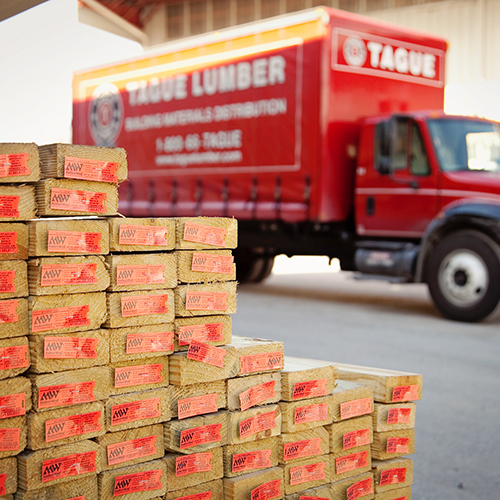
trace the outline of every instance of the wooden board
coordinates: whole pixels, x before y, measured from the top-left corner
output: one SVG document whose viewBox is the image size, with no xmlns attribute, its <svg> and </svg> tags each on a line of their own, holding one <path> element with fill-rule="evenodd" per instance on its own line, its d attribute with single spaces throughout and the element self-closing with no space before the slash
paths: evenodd
<svg viewBox="0 0 500 500">
<path fill-rule="evenodd" d="M 373 414 L 373 423 L 374 431 L 383 432 L 393 430 L 406 429 L 415 428 L 416 406 L 416 403 L 397 403 L 393 404 L 375 403 Z"/>
<path fill-rule="evenodd" d="M 109 397 L 111 386 L 111 377 L 110 370 L 107 366 L 60 372 L 52 374 L 30 374 L 29 377 L 32 382 L 33 390 L 33 410 L 40 411 L 90 402 L 103 400 Z"/>
<path fill-rule="evenodd" d="M 221 380 L 212 382 L 192 384 L 187 386 L 181 386 L 169 385 L 168 390 L 170 402 L 170 409 L 172 417 L 184 418 L 216 412 L 219 409 L 226 408 L 227 404 L 225 385 L 225 381 Z M 172 360 L 172 355 L 169 361 L 171 366 Z"/>
<path fill-rule="evenodd" d="M 26 260 L 28 257 L 28 228 L 26 224 L 20 223 L 0 223 L 0 261 L 7 260 Z"/>
<path fill-rule="evenodd" d="M 167 480 L 165 463 L 161 460 L 154 460 L 147 462 L 102 472 L 98 477 L 99 500 L 112 500 L 118 497 L 122 500 L 146 500 L 165 495 L 167 487 Z"/>
<path fill-rule="evenodd" d="M 93 256 L 51 257 L 33 259 L 29 259 L 28 264 L 29 290 L 30 295 L 47 295 L 81 293 L 104 291 L 109 286 L 110 278 L 102 256 Z"/>
<path fill-rule="evenodd" d="M 177 271 L 179 283 L 202 283 L 232 281 L 236 280 L 236 267 L 234 263 L 234 259 L 230 250 L 204 250 L 192 251 L 184 250 L 176 252 L 177 262 Z"/>
<path fill-rule="evenodd" d="M 279 405 L 275 404 L 252 408 L 244 411 L 238 411 L 230 412 L 228 416 L 228 444 L 238 444 L 246 442 L 256 441 L 275 436 L 281 435 L 281 425 L 282 417 Z"/>
<path fill-rule="evenodd" d="M 404 487 L 397 489 L 375 494 L 374 499 L 377 500 L 402 500 L 400 499 L 412 500 L 411 487 Z"/>
<path fill-rule="evenodd" d="M 10 338 L 28 335 L 29 331 L 29 323 L 28 300 L 23 298 L 4 300 L 0 301 L 0 313 L 4 319 L 4 323 L 0 323 L 0 339 Z"/>
<path fill-rule="evenodd" d="M 42 412 L 32 412 L 27 415 L 28 448 L 32 450 L 36 450 L 53 447 L 93 438 L 101 435 L 105 433 L 104 416 L 104 404 L 98 401 L 90 403 L 77 405 L 66 408 L 59 408 Z"/>
<path fill-rule="evenodd" d="M 36 205 L 34 187 L 30 185 L 0 185 L 0 221 L 26 221 L 35 218 L 37 213 L 37 209 Z"/>
<path fill-rule="evenodd" d="M 414 373 L 384 369 L 338 363 L 339 376 L 340 379 L 352 381 L 371 387 L 374 392 L 374 398 L 375 402 L 390 403 L 420 400 L 422 396 L 422 375 Z"/>
<path fill-rule="evenodd" d="M 115 432 L 109 432 L 96 438 L 96 442 L 102 447 L 102 457 L 103 461 L 100 467 L 102 471 L 120 468 L 157 459 L 164 456 L 163 424 L 162 423 Z"/>
<path fill-rule="evenodd" d="M 326 427 L 329 437 L 329 451 L 335 453 L 346 451 L 350 451 L 355 452 L 361 446 L 367 445 L 373 443 L 373 426 L 372 419 L 370 415 L 363 416 L 332 423 Z"/>
<path fill-rule="evenodd" d="M 17 376 L 19 377 L 7 378 L 0 381 L 0 426 L 2 419 L 23 415 L 30 411 L 32 407 L 32 391 L 31 382 L 27 377 Z"/>
<path fill-rule="evenodd" d="M 28 296 L 28 286 L 27 263 L 23 260 L 13 260 L 9 261 L 0 261 L 0 299 L 5 299 Z"/>
<path fill-rule="evenodd" d="M 0 459 L 0 469 L 1 473 L 6 475 L 3 484 L 4 490 L 5 488 L 4 495 L 15 493 L 17 489 L 17 461 L 15 457 L 9 457 Z"/>
<path fill-rule="evenodd" d="M 207 482 L 177 491 L 167 492 L 165 499 L 166 500 L 204 500 L 203 494 L 211 493 L 212 494 L 210 498 L 214 500 L 224 498 L 223 485 L 223 479 L 217 479 L 212 481 Z M 192 497 L 192 495 L 199 495 L 201 496 L 197 499 L 196 496 Z"/>
<path fill-rule="evenodd" d="M 232 314 L 236 313 L 236 294 L 237 282 L 231 282 L 182 285 L 178 286 L 175 290 L 175 313 L 176 317 L 206 316 L 216 314 Z"/>
<path fill-rule="evenodd" d="M 333 399 L 333 421 L 336 422 L 369 414 L 373 412 L 373 390 L 367 386 L 365 386 L 352 382 L 342 380 L 338 380 L 337 386 L 332 395 Z"/>
<path fill-rule="evenodd" d="M 227 379 L 227 406 L 229 410 L 237 410 L 246 409 L 255 406 L 259 406 L 267 404 L 276 403 L 281 400 L 281 377 L 278 371 L 273 373 L 264 373 L 243 377 L 239 377 Z"/>
<path fill-rule="evenodd" d="M 176 249 L 192 249 L 192 250 L 221 248 L 232 249 L 236 248 L 238 239 L 237 220 L 229 218 L 209 217 L 193 217 L 189 218 L 178 218 L 176 221 Z"/>
<path fill-rule="evenodd" d="M 0 360 L 2 360 L 0 367 L 0 380 L 15 377 L 23 373 L 29 368 L 30 363 L 28 339 L 27 337 L 16 337 L 11 339 L 6 339 L 0 340 Z"/>
<path fill-rule="evenodd" d="M 248 500 L 254 496 L 254 498 L 273 498 L 282 499 L 284 496 L 284 473 L 282 467 L 276 467 L 231 478 L 224 478 L 224 500 Z"/>
<path fill-rule="evenodd" d="M 375 480 L 375 492 L 380 493 L 387 491 L 409 486 L 413 485 L 413 460 L 406 458 L 394 458 L 386 460 L 372 460 L 372 470 Z"/>
<path fill-rule="evenodd" d="M 29 256 L 34 257 L 76 255 L 109 254 L 109 227 L 106 221 L 93 218 L 59 218 L 57 219 L 41 219 L 28 222 L 29 236 Z"/>
<path fill-rule="evenodd" d="M 278 437 L 278 456 L 280 464 L 290 464 L 295 463 L 305 458 L 328 454 L 329 452 L 329 438 L 327 430 L 323 427 L 318 427 L 294 433 L 282 434 Z"/>
<path fill-rule="evenodd" d="M 313 428 L 330 424 L 333 420 L 333 397 L 330 395 L 291 402 L 279 402 L 282 415 L 282 433 L 294 433 Z"/>
<path fill-rule="evenodd" d="M 118 328 L 151 324 L 172 323 L 175 311 L 174 304 L 174 294 L 173 290 L 161 289 L 159 290 L 143 290 L 127 292 L 109 292 L 106 294 L 107 314 L 107 319 L 103 326 L 110 328 Z"/>
<path fill-rule="evenodd" d="M 40 178 L 40 170 L 38 146 L 34 143 L 0 143 L 0 156 L 2 160 L 2 168 L 0 171 L 0 183 L 30 183 L 37 182 Z M 14 155 L 5 157 L 2 155 Z"/>
<path fill-rule="evenodd" d="M 98 500 L 97 475 L 93 474 L 71 480 L 67 482 L 50 486 L 44 487 L 40 489 L 30 491 L 18 490 L 16 494 L 16 500 L 59 500 L 78 499 L 83 496 L 87 500 Z"/>
<path fill-rule="evenodd" d="M 156 289 L 174 289 L 177 285 L 177 273 L 176 258 L 174 253 L 163 252 L 161 253 L 135 254 L 117 254 L 109 255 L 105 258 L 109 268 L 111 279 L 109 291 L 147 290 Z"/>
<path fill-rule="evenodd" d="M 153 389 L 159 389 L 169 386 L 169 379 L 168 356 L 161 356 L 159 357 L 121 362 L 109 365 L 111 370 L 111 374 L 113 381 L 109 395 L 116 395 Z"/>
<path fill-rule="evenodd" d="M 223 470 L 222 447 L 216 447 L 207 451 L 194 454 L 185 455 L 172 453 L 167 453 L 163 459 L 167 468 L 167 491 L 175 491 L 191 487 L 195 485 L 222 478 L 223 476 Z"/>
<path fill-rule="evenodd" d="M 372 448 L 372 455 L 374 459 L 380 460 L 384 460 L 405 455 L 412 454 L 415 452 L 415 433 L 414 429 L 405 429 L 382 432 L 374 432 Z"/>
<path fill-rule="evenodd" d="M 175 220 L 167 218 L 120 218 L 108 218 L 110 237 L 110 252 L 158 252 L 162 251 L 173 250 L 175 246 Z"/>
<path fill-rule="evenodd" d="M 285 492 L 288 495 L 310 488 L 317 487 L 331 482 L 331 465 L 329 455 L 322 455 L 320 456 L 312 457 L 301 460 L 293 464 L 281 465 L 284 470 Z"/>
<path fill-rule="evenodd" d="M 214 315 L 210 316 L 204 316 L 185 318 L 177 318 L 174 320 L 175 334 L 174 343 L 175 351 L 187 351 L 189 348 L 189 344 L 192 339 L 211 345 L 218 346 L 230 344 L 232 339 L 232 317 L 229 315 Z"/>
<path fill-rule="evenodd" d="M 118 190 L 117 185 L 107 183 L 68 179 L 45 179 L 38 182 L 35 187 L 35 196 L 39 216 L 54 216 L 58 217 L 90 215 L 105 216 L 112 216 L 117 214 L 118 204 Z"/>
<path fill-rule="evenodd" d="M 26 416 L 20 416 L 16 417 L 8 418 L 0 420 L 0 459 L 17 455 L 23 451 L 26 447 L 27 441 L 27 433 Z"/>
<path fill-rule="evenodd" d="M 91 293 L 68 294 L 39 296 L 31 296 L 29 300 L 29 322 L 30 334 L 35 335 L 41 333 L 67 333 L 99 329 L 105 321 L 107 316 L 106 307 L 106 292 L 93 292 Z"/>
<path fill-rule="evenodd" d="M 328 484 L 313 488 L 309 488 L 303 491 L 293 494 L 284 496 L 285 500 L 300 500 L 304 498 L 327 500 L 330 500 L 334 498 L 332 495 L 330 485 Z"/>
<path fill-rule="evenodd" d="M 106 330 L 109 332 L 110 358 L 111 363 L 116 363 L 126 361 L 141 359 L 146 359 L 159 356 L 165 356 L 173 353 L 174 324 L 170 323 L 164 324 L 138 326 L 112 329 Z"/>
<path fill-rule="evenodd" d="M 226 411 L 219 411 L 219 412 L 182 419 L 175 419 L 164 424 L 164 433 L 165 449 L 175 453 L 189 454 L 203 452 L 215 447 L 223 446 L 227 444 L 227 421 L 228 417 Z"/>
<path fill-rule="evenodd" d="M 58 143 L 39 146 L 40 167 L 44 177 L 65 178 L 82 178 L 92 177 L 87 180 L 99 180 L 102 182 L 124 182 L 127 178 L 127 162 L 126 151 L 122 148 L 111 148 L 95 146 L 78 145 Z M 65 169 L 65 160 L 68 156 L 68 167 Z M 94 162 L 85 162 L 84 160 L 94 160 Z M 117 165 L 109 165 L 109 162 L 119 164 Z M 117 180 L 112 180 L 114 175 Z"/>
<path fill-rule="evenodd" d="M 109 352 L 108 331 L 104 329 L 60 334 L 47 334 L 31 335 L 29 339 L 31 363 L 30 372 L 35 373 L 48 373 L 87 368 L 109 364 Z"/>
<path fill-rule="evenodd" d="M 373 474 L 370 472 L 366 472 L 361 474 L 338 481 L 332 483 L 331 485 L 332 499 L 337 500 L 348 500 L 351 498 L 359 498 L 362 500 L 370 500 L 374 498 L 374 487 Z"/>
<path fill-rule="evenodd" d="M 337 373 L 336 366 L 332 363 L 322 361 L 303 358 L 292 357 L 286 356 L 282 373 L 282 401 L 289 401 L 327 395 L 332 393 L 336 385 Z"/>
<path fill-rule="evenodd" d="M 106 423 L 106 428 L 108 432 L 115 432 L 168 421 L 171 418 L 169 396 L 169 392 L 164 389 L 152 390 L 110 397 L 105 403 Z"/>
<path fill-rule="evenodd" d="M 223 446 L 224 477 L 235 477 L 278 465 L 278 437 L 272 437 L 263 440 L 231 445 Z"/>
<path fill-rule="evenodd" d="M 331 478 L 332 482 L 340 481 L 340 480 L 355 476 L 365 472 L 370 472 L 372 460 L 371 455 L 371 445 L 367 445 L 357 449 L 354 453 L 349 450 L 336 453 L 330 453 L 331 465 Z"/>
</svg>

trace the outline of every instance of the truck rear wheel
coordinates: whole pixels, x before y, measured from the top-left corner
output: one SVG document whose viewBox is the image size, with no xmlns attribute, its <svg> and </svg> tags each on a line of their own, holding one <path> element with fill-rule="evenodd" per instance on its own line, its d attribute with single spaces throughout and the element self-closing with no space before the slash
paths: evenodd
<svg viewBox="0 0 500 500">
<path fill-rule="evenodd" d="M 248 250 L 238 248 L 233 252 L 235 260 L 236 266 L 237 280 L 241 283 L 257 283 L 262 281 L 270 275 L 274 264 L 274 257 L 266 256 L 261 254 L 257 254 Z"/>
<path fill-rule="evenodd" d="M 438 310 L 446 317 L 455 320 L 471 322 L 481 321 L 494 311 L 500 300 L 500 261 L 495 249 L 495 243 L 485 235 L 476 231 L 460 231 L 444 238 L 437 246 L 429 260 L 427 278 L 430 293 Z"/>
</svg>

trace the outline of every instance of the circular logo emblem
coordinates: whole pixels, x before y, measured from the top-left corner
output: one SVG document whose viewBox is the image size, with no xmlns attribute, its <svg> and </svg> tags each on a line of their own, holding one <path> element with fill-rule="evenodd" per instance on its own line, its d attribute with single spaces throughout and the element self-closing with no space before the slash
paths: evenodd
<svg viewBox="0 0 500 500">
<path fill-rule="evenodd" d="M 349 36 L 344 42 L 343 47 L 343 52 L 344 58 L 348 65 L 356 67 L 360 67 L 364 65 L 367 57 L 367 51 L 365 43 L 361 38 L 353 36 Z"/>
<path fill-rule="evenodd" d="M 111 147 L 115 146 L 115 141 L 121 130 L 123 123 L 123 102 L 118 89 L 113 83 L 105 83 L 98 86 L 93 93 L 90 104 L 89 115 L 89 125 L 91 134 L 95 144 L 100 146 Z"/>
</svg>

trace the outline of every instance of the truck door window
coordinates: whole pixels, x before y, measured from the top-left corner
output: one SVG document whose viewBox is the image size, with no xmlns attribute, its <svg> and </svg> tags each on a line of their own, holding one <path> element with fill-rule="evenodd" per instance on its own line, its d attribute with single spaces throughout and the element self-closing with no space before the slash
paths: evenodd
<svg viewBox="0 0 500 500">
<path fill-rule="evenodd" d="M 429 175 L 430 169 L 427 155 L 421 133 L 416 123 L 414 121 L 411 125 L 411 142 L 410 165 L 410 173 L 413 175 L 420 176 Z"/>
</svg>

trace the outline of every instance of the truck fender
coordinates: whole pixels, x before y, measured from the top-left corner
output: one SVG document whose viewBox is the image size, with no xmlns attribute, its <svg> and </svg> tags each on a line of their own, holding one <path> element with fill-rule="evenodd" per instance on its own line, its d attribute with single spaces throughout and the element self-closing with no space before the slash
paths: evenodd
<svg viewBox="0 0 500 500">
<path fill-rule="evenodd" d="M 428 225 L 422 237 L 419 255 L 418 254 L 415 276 L 415 282 L 420 282 L 425 281 L 425 268 L 427 257 L 434 246 L 445 236 L 454 231 L 462 229 L 475 229 L 485 234 L 499 245 L 500 243 L 500 204 L 493 201 L 465 200 L 461 200 L 447 205 Z M 497 253 L 500 259 L 500 249 L 497 249 Z"/>
</svg>

